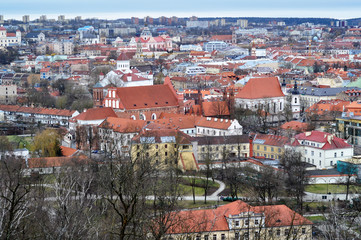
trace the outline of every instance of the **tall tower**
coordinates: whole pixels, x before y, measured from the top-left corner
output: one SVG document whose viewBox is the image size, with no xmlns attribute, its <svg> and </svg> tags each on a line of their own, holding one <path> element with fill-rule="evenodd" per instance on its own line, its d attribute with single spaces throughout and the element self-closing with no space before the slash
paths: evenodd
<svg viewBox="0 0 361 240">
<path fill-rule="evenodd" d="M 252 43 L 251 54 L 252 57 L 256 57 L 256 50 L 255 45 L 256 44 Z"/>
<path fill-rule="evenodd" d="M 295 119 L 299 119 L 300 117 L 301 108 L 300 99 L 300 95 L 297 84 L 297 83 L 296 79 L 295 82 L 294 87 L 291 93 L 292 97 L 291 103 L 293 118 Z"/>
</svg>

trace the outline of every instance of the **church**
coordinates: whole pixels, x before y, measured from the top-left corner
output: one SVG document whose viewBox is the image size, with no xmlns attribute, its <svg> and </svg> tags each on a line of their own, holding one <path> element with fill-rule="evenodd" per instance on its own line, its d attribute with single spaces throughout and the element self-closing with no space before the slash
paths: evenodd
<svg viewBox="0 0 361 240">
<path fill-rule="evenodd" d="M 172 51 L 172 39 L 167 35 L 162 35 L 155 37 L 153 37 L 151 32 L 149 28 L 145 27 L 142 32 L 140 36 L 141 37 L 136 37 L 131 39 L 129 43 L 129 47 L 136 48 L 139 43 L 142 47 L 142 51 Z"/>
<path fill-rule="evenodd" d="M 5 47 L 19 45 L 21 44 L 21 31 L 19 30 L 16 31 L 16 33 L 8 33 L 6 28 L 2 26 L 0 26 L 0 47 Z"/>
</svg>

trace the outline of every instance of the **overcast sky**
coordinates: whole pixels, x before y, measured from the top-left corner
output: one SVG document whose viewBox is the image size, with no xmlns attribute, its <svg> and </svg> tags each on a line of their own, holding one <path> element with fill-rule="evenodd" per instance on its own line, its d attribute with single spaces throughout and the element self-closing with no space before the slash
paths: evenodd
<svg viewBox="0 0 361 240">
<path fill-rule="evenodd" d="M 31 19 L 36 18 L 40 15 L 46 15 L 50 18 L 62 14 L 69 18 L 76 16 L 105 18 L 112 19 L 136 16 L 142 17 L 148 15 L 153 17 L 166 16 L 174 16 L 186 17 L 194 15 L 201 17 L 264 17 L 327 17 L 344 19 L 361 17 L 361 0 L 259 0 L 176 0 L 112 0 L 10 0 L 1 2 L 0 15 L 4 15 L 5 19 L 12 18 L 20 19 L 22 15 L 30 15 Z"/>
</svg>

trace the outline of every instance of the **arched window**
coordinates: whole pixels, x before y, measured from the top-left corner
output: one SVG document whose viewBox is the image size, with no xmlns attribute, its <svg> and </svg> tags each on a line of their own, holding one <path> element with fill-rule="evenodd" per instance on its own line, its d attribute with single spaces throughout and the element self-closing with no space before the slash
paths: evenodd
<svg viewBox="0 0 361 240">
<path fill-rule="evenodd" d="M 145 115 L 141 113 L 140 116 L 140 120 L 146 120 L 146 116 Z"/>
<path fill-rule="evenodd" d="M 152 120 L 156 120 L 157 118 L 156 114 L 154 112 L 151 117 Z"/>
<path fill-rule="evenodd" d="M 131 119 L 136 120 L 136 118 L 133 114 L 131 117 Z"/>
</svg>

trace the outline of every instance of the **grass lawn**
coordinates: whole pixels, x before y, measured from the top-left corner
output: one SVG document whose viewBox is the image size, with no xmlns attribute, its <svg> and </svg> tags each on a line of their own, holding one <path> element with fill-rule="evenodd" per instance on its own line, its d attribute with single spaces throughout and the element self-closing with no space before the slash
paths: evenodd
<svg viewBox="0 0 361 240">
<path fill-rule="evenodd" d="M 332 194 L 333 193 L 346 193 L 346 185 L 338 184 L 313 184 L 306 186 L 306 187 L 305 191 L 315 193 L 321 194 L 325 194 L 329 192 Z M 355 186 L 351 185 L 350 188 L 350 192 L 354 192 L 352 193 L 359 192 L 360 194 L 361 190 L 361 186 Z"/>
<path fill-rule="evenodd" d="M 316 222 L 321 222 L 326 220 L 327 219 L 323 216 L 309 216 L 305 218 L 307 218 L 307 219 L 315 223 Z"/>
<path fill-rule="evenodd" d="M 193 202 L 194 201 L 188 201 L 182 200 L 184 201 L 179 201 L 179 208 L 184 209 L 188 209 L 202 207 L 208 207 L 216 205 L 223 205 L 228 203 L 230 202 L 225 202 L 221 201 L 217 202 L 218 201 L 208 201 L 207 199 L 207 204 L 204 204 L 204 201 L 196 201 L 195 205 Z"/>
<path fill-rule="evenodd" d="M 196 178 L 195 181 L 195 185 L 197 186 L 201 186 L 205 184 L 206 180 L 207 179 Z M 212 181 L 212 179 L 209 179 L 208 182 L 208 184 L 210 188 L 214 187 L 215 188 L 219 188 L 219 184 L 215 182 Z M 192 181 L 192 179 L 189 179 L 186 177 L 183 178 L 183 183 L 187 185 L 190 185 Z"/>
<path fill-rule="evenodd" d="M 192 187 L 188 185 L 180 184 L 180 187 L 184 193 L 185 196 L 192 195 Z M 195 187 L 195 195 L 198 196 L 203 196 L 204 194 L 204 189 L 200 187 Z"/>
<path fill-rule="evenodd" d="M 11 136 L 7 136 L 8 140 L 13 144 L 15 148 L 28 148 L 26 149 L 30 150 L 30 146 L 32 142 L 32 138 L 30 136 L 22 137 L 24 136 L 13 135 L 9 135 Z"/>
</svg>

